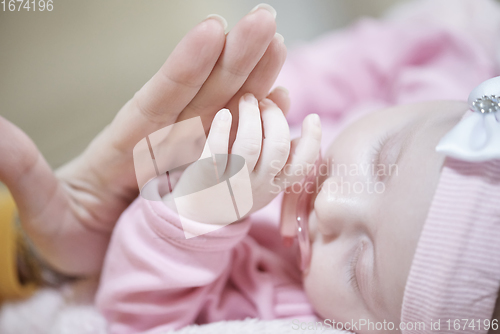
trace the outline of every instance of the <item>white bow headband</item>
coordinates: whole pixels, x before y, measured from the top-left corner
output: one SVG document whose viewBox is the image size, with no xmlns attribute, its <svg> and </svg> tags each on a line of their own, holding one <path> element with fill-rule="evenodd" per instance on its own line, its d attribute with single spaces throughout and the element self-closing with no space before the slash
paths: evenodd
<svg viewBox="0 0 500 334">
<path fill-rule="evenodd" d="M 500 77 L 495 77 L 482 83 L 473 90 L 469 96 L 468 102 L 470 108 L 473 112 L 466 116 L 449 132 L 442 138 L 436 147 L 436 151 L 457 159 L 472 162 L 478 162 L 496 159 L 500 159 Z"/>
</svg>

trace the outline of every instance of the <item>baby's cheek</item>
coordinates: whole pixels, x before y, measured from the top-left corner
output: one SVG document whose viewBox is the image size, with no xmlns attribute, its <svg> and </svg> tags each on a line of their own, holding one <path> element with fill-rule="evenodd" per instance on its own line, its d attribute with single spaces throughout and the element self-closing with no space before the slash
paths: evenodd
<svg viewBox="0 0 500 334">
<path fill-rule="evenodd" d="M 318 234 L 316 242 L 312 246 L 312 256 L 310 268 L 306 275 L 304 275 L 304 289 L 312 305 L 319 316 L 325 319 L 334 319 L 337 321 L 348 321 L 362 317 L 368 319 L 367 315 L 363 306 L 362 302 L 356 293 L 346 285 L 345 279 L 345 270 L 342 265 L 342 257 L 337 255 L 342 254 L 344 246 L 341 242 L 324 244 L 320 233 Z"/>
<path fill-rule="evenodd" d="M 321 316 L 325 317 L 322 311 L 325 306 L 322 302 L 324 302 L 321 297 L 321 289 L 320 280 L 317 273 L 311 265 L 307 274 L 304 278 L 304 288 L 309 300 L 316 312 L 318 312 Z M 323 296 L 326 294 L 323 292 Z"/>
<path fill-rule="evenodd" d="M 324 318 L 332 318 L 332 316 L 337 315 L 335 311 L 335 295 L 340 289 L 334 286 L 335 281 L 332 276 L 332 274 L 328 269 L 331 267 L 327 265 L 322 257 L 324 250 L 322 247 L 318 247 L 313 244 L 311 264 L 307 273 L 304 277 L 304 288 L 309 300 L 317 313 Z"/>
</svg>

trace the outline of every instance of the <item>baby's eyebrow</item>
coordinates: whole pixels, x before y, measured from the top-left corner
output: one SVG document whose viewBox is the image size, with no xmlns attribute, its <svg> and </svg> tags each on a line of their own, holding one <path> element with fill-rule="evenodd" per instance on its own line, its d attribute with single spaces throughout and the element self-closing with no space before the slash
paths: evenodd
<svg viewBox="0 0 500 334">
<path fill-rule="evenodd" d="M 376 176 L 381 181 L 386 182 L 394 175 L 399 175 L 399 163 L 402 159 L 407 151 L 409 140 L 412 136 L 412 131 L 410 130 L 408 125 L 399 131 L 389 134 L 384 140 L 376 156 L 375 163 Z M 381 172 L 381 167 L 384 170 Z M 395 156 L 395 158 L 391 157 Z"/>
</svg>

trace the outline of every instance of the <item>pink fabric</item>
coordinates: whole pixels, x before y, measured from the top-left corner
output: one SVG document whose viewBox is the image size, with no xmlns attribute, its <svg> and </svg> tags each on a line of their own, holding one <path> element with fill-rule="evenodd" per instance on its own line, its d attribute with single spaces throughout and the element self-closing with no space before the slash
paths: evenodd
<svg viewBox="0 0 500 334">
<path fill-rule="evenodd" d="M 407 330 L 402 333 L 488 333 L 488 328 L 483 321 L 491 319 L 500 285 L 500 204 L 500 159 L 482 163 L 471 163 L 448 158 L 444 166 L 438 187 L 420 238 L 407 282 L 402 310 L 402 321 L 407 323 L 424 322 L 425 330 L 421 329 Z M 440 329 L 430 327 L 431 322 L 440 322 Z M 462 319 L 469 319 L 466 324 Z"/>
<path fill-rule="evenodd" d="M 485 51 L 487 47 L 458 31 L 444 28 L 436 21 L 425 22 L 408 20 L 403 22 L 381 22 L 370 19 L 363 19 L 348 30 L 327 35 L 310 44 L 298 48 L 290 54 L 278 80 L 278 84 L 288 87 L 292 101 L 292 111 L 289 116 L 291 122 L 297 125 L 303 118 L 305 113 L 318 113 L 323 118 L 338 120 L 359 110 L 368 111 L 382 107 L 431 100 L 466 100 L 471 90 L 483 81 L 494 76 L 498 72 L 495 53 Z M 495 44 L 500 38 L 498 33 L 490 36 L 490 42 Z M 499 28 L 500 17 L 494 25 Z"/>
<path fill-rule="evenodd" d="M 205 235 L 186 240 L 178 218 L 160 202 L 150 202 L 139 197 L 123 214 L 115 231 L 108 253 L 97 301 L 98 306 L 110 323 L 110 333 L 136 333 L 152 329 L 152 333 L 179 328 L 192 323 L 206 323 L 222 320 L 243 319 L 247 317 L 257 317 L 263 319 L 292 318 L 316 319 L 301 287 L 299 271 L 294 260 L 295 250 L 283 249 L 276 228 L 250 219 L 235 223 Z M 266 221 L 261 212 L 261 221 Z M 275 222 L 278 217 L 272 217 Z"/>
<path fill-rule="evenodd" d="M 316 319 L 301 286 L 301 278 L 296 262 L 297 248 L 283 249 L 278 231 L 279 199 L 246 220 L 196 238 L 185 240 L 176 217 L 161 203 L 149 202 L 139 198 L 121 215 L 110 244 L 97 297 L 97 306 L 109 321 L 111 333 L 136 333 L 149 330 L 153 333 L 179 328 L 189 324 L 252 317 L 266 319 L 291 318 Z M 492 46 L 497 44 L 498 35 L 476 36 L 464 32 L 470 20 L 481 21 L 483 17 L 469 17 L 452 26 L 440 22 L 432 14 L 426 22 L 421 17 L 398 20 L 377 21 L 366 19 L 343 31 L 330 34 L 291 53 L 277 82 L 290 90 L 292 105 L 289 118 L 291 124 L 297 126 L 307 113 L 319 113 L 324 124 L 324 144 L 328 143 L 345 123 L 371 110 L 396 104 L 436 99 L 466 99 L 471 89 L 484 80 L 498 74 Z M 449 15 L 471 1 L 478 6 L 492 2 L 484 0 L 455 1 L 445 14 Z M 413 8 L 420 8 L 427 1 L 419 1 Z M 499 25 L 499 19 L 491 24 Z"/>
</svg>

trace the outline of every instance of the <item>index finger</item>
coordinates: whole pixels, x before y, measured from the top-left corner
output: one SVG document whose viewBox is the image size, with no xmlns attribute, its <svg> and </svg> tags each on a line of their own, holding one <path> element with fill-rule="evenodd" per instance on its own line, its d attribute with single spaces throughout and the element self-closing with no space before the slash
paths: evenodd
<svg viewBox="0 0 500 334">
<path fill-rule="evenodd" d="M 120 111 L 110 125 L 109 130 L 112 134 L 113 146 L 122 151 L 132 151 L 134 145 L 147 135 L 165 126 L 175 123 L 179 114 L 190 102 L 198 92 L 210 74 L 224 47 L 225 36 L 224 32 L 225 24 L 221 22 L 222 18 L 213 15 L 193 28 L 180 42 L 157 73 L 148 81 Z"/>
</svg>

